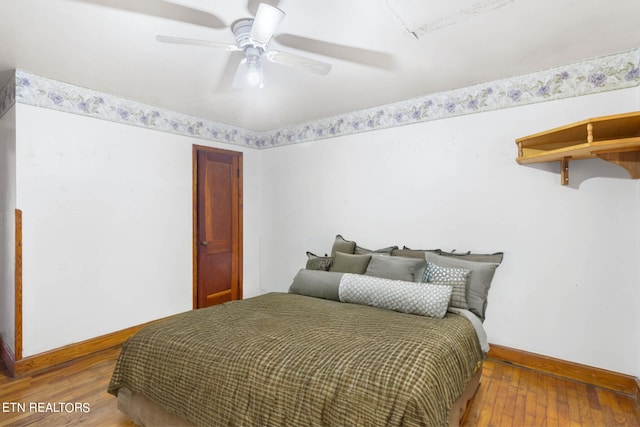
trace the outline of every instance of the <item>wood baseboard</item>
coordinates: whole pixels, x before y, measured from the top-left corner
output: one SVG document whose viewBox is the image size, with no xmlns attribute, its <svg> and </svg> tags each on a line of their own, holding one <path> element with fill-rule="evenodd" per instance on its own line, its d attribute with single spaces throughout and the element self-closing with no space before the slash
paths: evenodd
<svg viewBox="0 0 640 427">
<path fill-rule="evenodd" d="M 2 357 L 12 377 L 17 377 L 48 369 L 61 364 L 96 353 L 100 351 L 115 347 L 120 345 L 139 330 L 145 326 L 156 321 L 152 321 L 141 325 L 135 326 L 87 340 L 17 360 L 6 346 L 2 345 Z"/>
<path fill-rule="evenodd" d="M 498 345 L 491 344 L 487 358 L 523 367 L 564 378 L 589 384 L 630 395 L 640 400 L 640 379 L 632 376 L 563 360 Z"/>
<path fill-rule="evenodd" d="M 15 360 L 15 356 L 13 351 L 4 343 L 0 336 L 0 357 L 11 374 L 14 370 Z"/>
</svg>

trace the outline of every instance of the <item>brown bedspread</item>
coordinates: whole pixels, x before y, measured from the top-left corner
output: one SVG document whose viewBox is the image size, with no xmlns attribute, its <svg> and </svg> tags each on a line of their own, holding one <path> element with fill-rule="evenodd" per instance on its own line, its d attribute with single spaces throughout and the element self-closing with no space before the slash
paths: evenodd
<svg viewBox="0 0 640 427">
<path fill-rule="evenodd" d="M 144 328 L 125 343 L 109 386 L 109 392 L 116 395 L 120 386 L 142 393 L 168 411 L 199 425 L 216 426 L 396 426 L 446 425 L 449 409 L 473 375 L 483 356 L 472 325 L 462 316 L 449 313 L 443 320 L 298 295 L 273 293 L 257 297 L 184 313 Z"/>
</svg>

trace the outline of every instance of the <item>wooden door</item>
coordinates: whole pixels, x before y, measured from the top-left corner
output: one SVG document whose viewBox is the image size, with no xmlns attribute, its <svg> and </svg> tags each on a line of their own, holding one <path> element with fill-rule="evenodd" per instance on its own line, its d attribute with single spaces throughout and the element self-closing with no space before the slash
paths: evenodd
<svg viewBox="0 0 640 427">
<path fill-rule="evenodd" d="M 205 147 L 194 146 L 194 157 L 195 179 L 194 192 L 195 198 L 194 219 L 194 308 L 201 308 L 242 298 L 242 153 Z"/>
</svg>

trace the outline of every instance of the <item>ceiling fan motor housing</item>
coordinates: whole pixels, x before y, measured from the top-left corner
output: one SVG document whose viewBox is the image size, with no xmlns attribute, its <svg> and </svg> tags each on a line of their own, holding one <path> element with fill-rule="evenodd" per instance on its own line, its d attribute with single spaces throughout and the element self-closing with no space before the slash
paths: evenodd
<svg viewBox="0 0 640 427">
<path fill-rule="evenodd" d="M 231 27 L 231 29 L 236 39 L 237 45 L 240 48 L 244 50 L 249 47 L 256 47 L 256 43 L 252 40 L 250 35 L 254 19 L 250 18 L 244 18 L 234 22 Z"/>
</svg>

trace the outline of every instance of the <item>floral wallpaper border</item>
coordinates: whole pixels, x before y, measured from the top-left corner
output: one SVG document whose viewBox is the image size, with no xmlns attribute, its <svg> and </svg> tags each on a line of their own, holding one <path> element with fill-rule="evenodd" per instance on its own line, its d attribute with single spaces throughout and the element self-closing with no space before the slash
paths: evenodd
<svg viewBox="0 0 640 427">
<path fill-rule="evenodd" d="M 254 141 L 258 138 L 253 132 L 241 128 L 210 121 L 164 109 L 147 104 L 38 76 L 17 69 L 16 74 L 16 101 L 20 103 L 72 113 L 104 120 L 197 138 L 251 147 L 255 147 Z"/>
<path fill-rule="evenodd" d="M 275 147 L 423 122 L 529 104 L 633 87 L 640 85 L 640 48 L 538 72 L 433 94 L 276 130 L 257 132 L 195 117 L 34 75 L 20 70 L 16 71 L 15 86 L 7 85 L 0 91 L 0 117 L 6 104 L 17 102 L 171 133 L 259 149 Z"/>
<path fill-rule="evenodd" d="M 266 132 L 255 142 L 258 147 L 273 147 L 338 136 L 448 118 L 529 104 L 633 87 L 640 85 L 640 49 L 627 51 L 573 64 L 515 77 L 480 84 L 459 89 L 438 93 L 303 124 L 285 129 Z"/>
<path fill-rule="evenodd" d="M 16 92 L 16 86 L 15 71 L 0 89 L 0 118 L 2 118 L 7 111 L 15 104 Z"/>
</svg>

